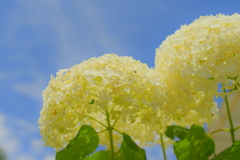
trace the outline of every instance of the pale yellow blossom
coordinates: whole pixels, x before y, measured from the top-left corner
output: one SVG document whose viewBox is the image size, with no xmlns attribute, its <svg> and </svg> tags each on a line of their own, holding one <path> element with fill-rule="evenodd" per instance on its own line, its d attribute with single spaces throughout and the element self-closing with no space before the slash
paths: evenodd
<svg viewBox="0 0 240 160">
<path fill-rule="evenodd" d="M 74 138 L 81 125 L 86 124 L 90 124 L 99 133 L 101 145 L 109 145 L 108 131 L 100 132 L 106 129 L 107 124 L 106 117 L 106 111 L 109 113 L 112 126 L 118 118 L 118 120 L 114 128 L 121 132 L 125 132 L 134 138 L 134 140 L 142 144 L 150 142 L 154 143 L 156 133 L 154 129 L 161 133 L 166 126 L 168 117 L 165 115 L 163 107 L 165 94 L 164 84 L 160 81 L 161 77 L 156 75 L 147 65 L 130 57 L 120 57 L 114 54 L 107 54 L 100 57 L 87 60 L 80 63 L 68 69 L 61 70 L 57 73 L 56 77 L 52 77 L 47 88 L 43 91 L 43 98 L 44 100 L 39 121 L 40 131 L 43 141 L 45 141 L 45 145 L 56 148 L 58 150 L 63 148 L 68 144 L 70 140 Z M 122 135 L 114 131 L 114 144 L 119 146 Z"/>
<path fill-rule="evenodd" d="M 198 19 L 188 25 L 184 25 L 172 35 L 168 36 L 167 38 L 156 51 L 155 64 L 155 69 L 157 73 L 164 76 L 164 82 L 167 86 L 168 90 L 167 97 L 172 100 L 171 106 L 175 105 L 178 112 L 175 116 L 178 120 L 184 118 L 185 113 L 189 112 L 188 114 L 192 113 L 192 115 L 201 115 L 202 119 L 195 119 L 192 123 L 210 122 L 214 118 L 218 111 L 213 102 L 213 96 L 225 95 L 219 91 L 219 84 L 223 85 L 220 90 L 223 90 L 223 86 L 229 90 L 237 89 L 240 82 L 240 32 L 240 14 L 234 14 L 230 16 L 221 14 L 214 16 L 202 16 Z"/>
</svg>

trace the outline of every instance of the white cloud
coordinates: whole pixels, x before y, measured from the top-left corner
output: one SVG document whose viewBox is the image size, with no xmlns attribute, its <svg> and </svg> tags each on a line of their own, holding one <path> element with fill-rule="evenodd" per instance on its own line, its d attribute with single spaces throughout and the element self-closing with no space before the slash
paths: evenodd
<svg viewBox="0 0 240 160">
<path fill-rule="evenodd" d="M 107 30 L 107 19 L 111 18 L 111 14 L 106 15 L 105 10 L 107 6 L 91 2 L 84 2 L 74 1 L 68 2 L 72 8 L 72 11 L 64 7 L 64 1 L 50 0 L 52 1 L 42 1 L 22 0 L 18 2 L 20 7 L 13 10 L 10 13 L 8 18 L 12 21 L 8 23 L 8 27 L 5 34 L 8 40 L 4 39 L 3 44 L 12 46 L 14 42 L 15 47 L 21 47 L 22 50 L 32 51 L 31 47 L 37 43 L 44 43 L 46 42 L 57 48 L 56 52 L 51 54 L 53 62 L 58 66 L 71 66 L 77 62 L 87 59 L 93 56 L 98 56 L 104 54 L 103 52 L 99 53 L 103 49 L 111 48 L 120 53 L 124 54 L 125 50 L 118 42 L 117 38 Z M 35 31 L 36 37 L 33 37 L 34 39 L 26 41 L 18 41 L 18 35 L 26 26 Z M 42 37 L 40 32 L 45 32 L 40 27 L 44 28 L 53 36 Z M 73 18 L 68 14 L 73 14 L 76 18 Z M 21 55 L 26 53 L 16 53 L 15 54 Z"/>
<path fill-rule="evenodd" d="M 42 100 L 42 96 L 41 94 L 44 88 L 45 83 L 46 81 L 43 77 L 39 78 L 39 76 L 34 77 L 32 74 L 32 78 L 33 78 L 35 79 L 31 82 L 19 82 L 13 85 L 13 89 L 18 92 L 22 94 L 32 98 L 36 100 Z M 43 79 L 45 80 L 42 80 Z"/>
<path fill-rule="evenodd" d="M 47 155 L 42 159 L 45 160 L 55 160 L 55 155 L 53 154 L 49 154 Z"/>
<path fill-rule="evenodd" d="M 16 153 L 20 148 L 20 143 L 19 141 L 13 133 L 14 133 L 7 123 L 8 119 L 6 116 L 0 113 L 0 132 L 1 130 L 0 139 L 0 145 L 2 148 L 4 152 L 8 157 L 8 155 L 12 155 Z"/>
<path fill-rule="evenodd" d="M 6 137 L 5 136 L 6 140 L 3 144 L 4 148 L 3 148 L 7 155 L 12 155 L 16 153 L 20 150 L 21 146 L 20 148 L 20 140 L 16 138 L 13 137 L 13 135 L 8 135 L 10 136 Z"/>
<path fill-rule="evenodd" d="M 71 19 L 68 15 L 70 11 L 62 8 L 64 8 L 63 1 L 52 0 L 50 1 L 41 1 L 23 0 L 19 1 L 19 7 L 14 10 L 11 10 L 7 17 L 12 20 L 8 22 L 8 26 L 5 30 L 5 38 L 0 39 L 2 45 L 21 49 L 7 56 L 10 63 L 19 64 L 19 63 L 24 64 L 19 68 L 15 68 L 9 76 L 9 71 L 5 72 L 4 76 L 0 76 L 0 80 L 6 80 L 6 77 L 14 78 L 16 79 L 20 77 L 27 76 L 33 80 L 27 82 L 25 81 L 15 83 L 12 87 L 18 92 L 28 96 L 36 100 L 42 100 L 41 93 L 45 87 L 49 79 L 49 75 L 46 75 L 41 67 L 36 62 L 41 54 L 34 55 L 34 46 L 46 43 L 57 49 L 53 51 L 53 53 L 48 55 L 45 63 L 50 66 L 61 69 L 70 67 L 93 56 L 99 56 L 104 54 L 100 48 L 116 48 L 120 53 L 124 53 L 116 40 L 107 30 L 105 22 L 106 17 L 103 13 L 103 7 L 91 2 L 85 3 L 80 3 L 76 1 L 70 2 L 75 7 L 73 8 L 77 19 Z M 24 28 L 34 30 L 34 39 L 19 41 L 19 33 L 23 33 Z M 41 36 L 42 32 L 41 27 L 52 34 L 52 36 Z M 84 25 L 88 29 L 82 29 Z M 24 39 L 24 37 L 20 37 L 20 39 Z"/>
<path fill-rule="evenodd" d="M 19 155 L 16 159 L 17 160 L 36 160 L 36 158 L 33 158 L 35 157 L 28 155 L 30 154 L 21 154 L 23 155 Z"/>
<path fill-rule="evenodd" d="M 20 48 L 20 51 L 7 55 L 9 62 L 16 64 L 24 64 L 19 68 L 15 68 L 11 73 L 5 72 L 4 77 L 0 75 L 0 80 L 6 80 L 7 76 L 11 79 L 17 79 L 20 77 L 27 77 L 31 79 L 31 81 L 23 81 L 15 82 L 12 86 L 15 91 L 22 94 L 39 101 L 42 100 L 41 92 L 45 89 L 49 76 L 44 73 L 43 66 L 37 64 L 38 58 L 36 58 L 42 54 L 34 55 L 34 51 L 32 48 L 37 45 L 43 43 L 48 43 L 53 47 L 57 48 L 53 53 L 48 55 L 45 63 L 49 66 L 60 69 L 70 67 L 82 61 L 91 58 L 89 57 L 104 55 L 103 50 L 112 47 L 113 51 L 109 50 L 109 52 L 118 51 L 118 53 L 124 55 L 125 51 L 118 43 L 118 42 L 114 36 L 110 34 L 106 27 L 106 16 L 103 11 L 104 7 L 95 3 L 88 2 L 82 3 L 77 1 L 67 2 L 72 4 L 76 18 L 77 19 L 71 19 L 68 15 L 70 11 L 62 8 L 64 8 L 63 1 L 51 0 L 53 1 L 42 1 L 23 0 L 18 1 L 19 7 L 9 13 L 8 18 L 11 19 L 6 30 L 5 36 L 7 40 L 1 40 L 1 44 L 8 46 L 15 46 L 15 48 Z M 35 35 L 34 39 L 25 41 L 19 41 L 19 35 L 26 26 L 34 31 Z M 48 31 L 55 36 L 41 37 L 41 32 L 45 32 L 39 28 L 41 27 L 45 27 L 47 32 Z"/>
<path fill-rule="evenodd" d="M 59 43 L 58 58 L 56 58 L 56 65 L 69 67 L 83 60 L 89 59 L 90 57 L 103 55 L 105 53 L 99 53 L 100 48 L 118 48 L 114 50 L 119 50 L 120 54 L 123 49 L 119 47 L 119 45 L 116 40 L 116 38 L 107 31 L 105 22 L 106 16 L 102 13 L 103 6 L 91 2 L 87 3 L 80 3 L 75 0 L 72 4 L 75 15 L 77 18 L 73 20 L 66 15 L 69 14 L 66 10 L 62 10 L 63 7 L 59 4 L 55 6 L 52 10 L 56 15 L 49 19 L 49 23 L 55 30 L 59 39 Z M 60 16 L 62 18 L 56 18 Z"/>
<path fill-rule="evenodd" d="M 31 139 L 30 142 L 32 153 L 36 155 L 40 155 L 44 153 L 44 150 L 43 141 L 40 139 L 33 138 L 35 139 Z"/>
<path fill-rule="evenodd" d="M 4 151 L 6 155 L 9 160 L 41 160 L 43 159 L 39 157 L 45 157 L 49 159 L 50 160 L 51 156 L 54 155 L 53 151 L 48 150 L 46 146 L 45 148 L 42 144 L 41 137 L 37 138 L 36 135 L 38 133 L 38 129 L 30 122 L 28 122 L 20 118 L 12 117 L 14 116 L 5 115 L 0 113 L 0 141 L 0 146 Z M 1 133 L 2 131 L 6 131 L 5 135 Z"/>
<path fill-rule="evenodd" d="M 3 141 L 5 138 L 6 137 L 10 134 L 10 133 L 9 129 L 5 126 L 5 119 L 6 119 L 4 115 L 0 113 L 0 129 L 1 127 L 0 132 L 1 130 L 0 135 L 0 144 L 2 140 Z"/>
<path fill-rule="evenodd" d="M 14 124 L 20 128 L 22 129 L 17 133 L 22 136 L 27 136 L 27 134 L 37 133 L 39 130 L 38 131 L 38 126 L 36 126 L 32 123 L 22 119 L 18 118 L 14 118 L 13 121 Z"/>
<path fill-rule="evenodd" d="M 18 74 L 14 73 L 14 74 L 7 71 L 0 70 L 0 82 L 3 81 L 5 81 L 19 77 L 18 76 Z"/>
</svg>

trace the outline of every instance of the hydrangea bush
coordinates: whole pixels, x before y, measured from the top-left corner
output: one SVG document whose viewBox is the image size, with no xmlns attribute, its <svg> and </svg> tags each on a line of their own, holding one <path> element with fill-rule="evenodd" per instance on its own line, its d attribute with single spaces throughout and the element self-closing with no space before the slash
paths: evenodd
<svg viewBox="0 0 240 160">
<path fill-rule="evenodd" d="M 184 25 L 172 35 L 168 36 L 166 40 L 156 50 L 155 67 L 151 68 L 131 57 L 120 57 L 115 54 L 106 54 L 100 57 L 84 61 L 68 69 L 60 70 L 56 76 L 52 76 L 48 86 L 43 92 L 43 104 L 39 120 L 40 132 L 45 145 L 55 148 L 57 152 L 56 159 L 60 160 L 73 159 L 81 159 L 90 160 L 97 159 L 116 160 L 146 159 L 145 151 L 139 147 L 150 145 L 162 144 L 164 159 L 167 159 L 164 148 L 172 142 L 176 158 L 185 160 L 189 159 L 204 160 L 209 158 L 214 152 L 214 142 L 201 126 L 206 123 L 210 124 L 218 116 L 218 108 L 214 101 L 215 95 L 224 97 L 227 104 L 227 95 L 232 91 L 237 91 L 239 86 L 240 60 L 240 14 L 235 14 L 228 16 L 220 14 L 216 16 L 203 16 L 188 25 Z M 212 159 L 240 158 L 240 153 L 236 154 L 234 150 L 240 149 L 239 142 L 234 140 L 234 128 L 229 114 L 230 130 L 234 145 Z M 91 155 L 96 149 L 98 145 L 106 145 L 108 150 L 97 152 Z M 219 92 L 220 83 L 222 92 Z"/>
</svg>

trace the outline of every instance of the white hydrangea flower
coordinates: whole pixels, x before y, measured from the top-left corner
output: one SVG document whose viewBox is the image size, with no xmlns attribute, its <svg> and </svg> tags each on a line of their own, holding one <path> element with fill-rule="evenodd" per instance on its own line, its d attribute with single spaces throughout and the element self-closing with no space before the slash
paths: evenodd
<svg viewBox="0 0 240 160">
<path fill-rule="evenodd" d="M 74 138 L 81 125 L 86 124 L 90 124 L 93 128 L 99 132 L 105 130 L 107 125 L 106 116 L 106 110 L 109 113 L 111 122 L 113 125 L 118 118 L 118 120 L 114 128 L 121 132 L 125 132 L 130 135 L 141 144 L 145 144 L 149 142 L 154 142 L 156 132 L 150 130 L 156 127 L 157 122 L 161 123 L 158 127 L 158 132 L 163 131 L 167 124 L 162 122 L 168 119 L 162 107 L 165 101 L 165 91 L 163 83 L 160 82 L 154 72 L 145 64 L 130 57 L 120 57 L 114 54 L 107 54 L 97 58 L 92 58 L 74 66 L 69 69 L 60 70 L 55 77 L 52 77 L 48 86 L 43 93 L 44 102 L 42 107 L 41 114 L 39 121 L 40 131 L 45 144 L 58 150 L 63 148 L 68 144 L 70 140 Z M 99 133 L 101 145 L 109 145 L 108 131 Z M 119 145 L 122 136 L 114 131 L 114 143 Z"/>
<path fill-rule="evenodd" d="M 172 35 L 168 36 L 167 38 L 156 51 L 155 64 L 155 69 L 158 74 L 163 75 L 165 80 L 164 83 L 167 85 L 168 91 L 167 97 L 173 100 L 171 105 L 176 105 L 176 109 L 179 113 L 179 117 L 177 113 L 175 118 L 180 119 L 185 118 L 180 114 L 184 115 L 189 109 L 191 113 L 195 113 L 201 115 L 203 119 L 198 122 L 209 122 L 214 118 L 218 110 L 217 109 L 213 102 L 213 96 L 226 95 L 218 91 L 218 85 L 221 84 L 226 88 L 231 90 L 235 89 L 239 86 L 240 82 L 239 76 L 240 72 L 240 14 L 234 14 L 230 16 L 220 14 L 216 16 L 203 16 L 188 25 L 184 25 Z M 180 97 L 175 99 L 170 97 Z M 198 120 L 192 122 L 196 124 Z"/>
</svg>

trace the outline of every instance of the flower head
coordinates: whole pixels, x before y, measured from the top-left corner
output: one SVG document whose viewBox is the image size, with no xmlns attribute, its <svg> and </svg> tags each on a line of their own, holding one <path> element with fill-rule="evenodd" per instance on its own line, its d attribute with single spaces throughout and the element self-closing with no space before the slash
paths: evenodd
<svg viewBox="0 0 240 160">
<path fill-rule="evenodd" d="M 147 120 L 145 119 L 152 119 L 151 122 L 155 120 L 153 115 L 161 111 L 159 109 L 163 103 L 164 91 L 162 83 L 157 83 L 159 78 L 155 76 L 154 71 L 144 64 L 130 57 L 120 57 L 114 54 L 107 54 L 97 58 L 92 58 L 74 66 L 69 69 L 60 70 L 55 77 L 52 77 L 47 88 L 43 91 L 43 98 L 44 102 L 42 107 L 41 114 L 39 121 L 41 135 L 46 144 L 59 150 L 67 145 L 71 139 L 73 139 L 81 125 L 86 124 L 90 124 L 93 128 L 99 132 L 105 130 L 107 125 L 106 118 L 106 112 L 108 112 L 110 116 L 111 124 L 121 132 L 125 132 L 131 135 L 131 132 L 135 134 L 136 139 L 140 137 L 148 141 L 153 141 L 151 132 L 143 138 L 140 133 L 145 134 L 142 131 Z M 105 132 L 100 133 L 100 144 L 104 145 L 108 145 L 108 133 Z M 119 141 L 121 136 L 114 134 L 115 142 Z M 129 129 L 134 127 L 134 130 Z"/>
<path fill-rule="evenodd" d="M 168 87 L 169 92 L 168 97 L 180 96 L 181 97 L 174 102 L 180 106 L 179 113 L 185 113 L 189 109 L 203 116 L 203 121 L 211 120 L 211 115 L 216 114 L 218 109 L 213 104 L 213 96 L 223 95 L 225 94 L 220 93 L 218 88 L 219 84 L 228 89 L 233 90 L 238 89 L 240 82 L 240 62 L 239 64 L 240 56 L 240 14 L 234 14 L 230 16 L 220 14 L 216 16 L 203 16 L 188 25 L 184 25 L 172 35 L 169 36 L 160 46 L 156 51 L 155 65 L 155 69 L 159 74 L 164 75 L 166 84 Z"/>
</svg>

